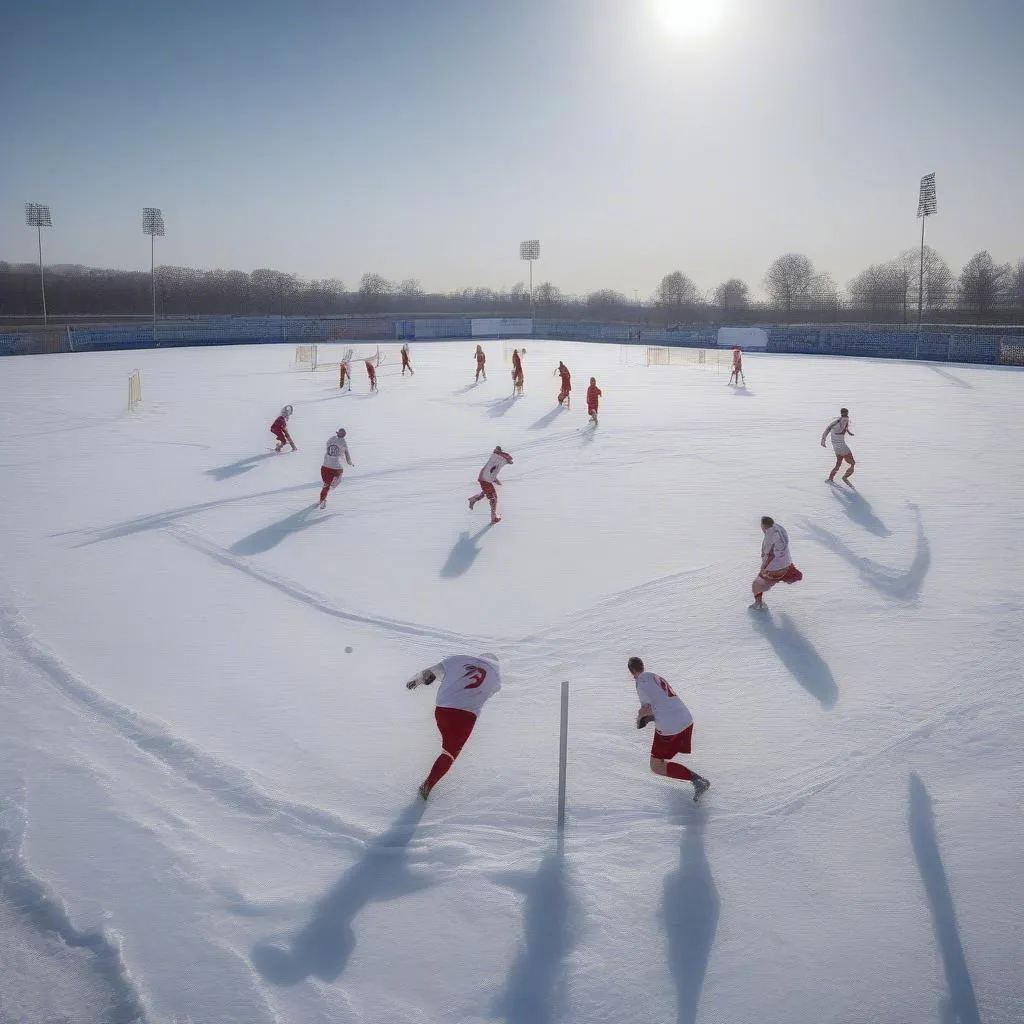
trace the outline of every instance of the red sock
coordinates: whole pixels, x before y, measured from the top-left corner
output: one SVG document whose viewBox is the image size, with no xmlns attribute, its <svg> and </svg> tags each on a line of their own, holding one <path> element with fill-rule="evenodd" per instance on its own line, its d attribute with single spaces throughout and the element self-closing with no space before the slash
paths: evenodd
<svg viewBox="0 0 1024 1024">
<path fill-rule="evenodd" d="M 432 789 L 435 784 L 447 773 L 454 761 L 449 754 L 442 752 L 435 761 L 426 780 L 426 785 L 428 789 Z"/>
<path fill-rule="evenodd" d="M 666 767 L 666 773 L 667 777 L 685 781 L 692 779 L 692 774 L 688 768 L 684 765 L 673 762 L 669 762 Z"/>
<path fill-rule="evenodd" d="M 322 489 L 320 493 L 320 501 L 325 502 L 328 495 L 329 488 L 325 485 Z"/>
</svg>

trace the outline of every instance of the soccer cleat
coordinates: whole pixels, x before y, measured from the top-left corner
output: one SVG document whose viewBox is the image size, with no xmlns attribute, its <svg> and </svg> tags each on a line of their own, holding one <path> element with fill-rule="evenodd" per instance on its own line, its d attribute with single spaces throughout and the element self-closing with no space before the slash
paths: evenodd
<svg viewBox="0 0 1024 1024">
<path fill-rule="evenodd" d="M 430 788 L 425 781 L 418 788 L 418 794 L 425 802 L 428 798 L 430 793 Z"/>
<path fill-rule="evenodd" d="M 763 602 L 759 602 L 755 601 L 755 602 L 748 606 L 750 610 L 758 611 L 762 611 L 767 610 L 768 606 Z"/>
<path fill-rule="evenodd" d="M 694 788 L 693 800 L 695 804 L 700 802 L 701 797 L 710 787 L 710 782 L 706 779 L 694 773 L 691 773 L 691 778 Z"/>
<path fill-rule="evenodd" d="M 491 521 L 490 520 L 492 526 L 501 522 L 501 516 L 492 516 Z"/>
<path fill-rule="evenodd" d="M 319 508 L 322 510 L 326 508 L 326 500 L 323 500 L 319 502 Z"/>
<path fill-rule="evenodd" d="M 474 498 L 469 498 L 468 500 L 470 512 L 474 509 L 476 502 L 480 499 Z"/>
</svg>

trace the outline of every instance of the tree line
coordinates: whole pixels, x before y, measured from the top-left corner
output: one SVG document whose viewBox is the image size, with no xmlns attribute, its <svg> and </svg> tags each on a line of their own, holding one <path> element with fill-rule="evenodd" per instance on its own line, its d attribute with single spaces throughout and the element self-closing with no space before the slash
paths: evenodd
<svg viewBox="0 0 1024 1024">
<path fill-rule="evenodd" d="M 659 325 L 712 325 L 720 323 L 813 322 L 916 323 L 919 300 L 927 322 L 1024 324 L 1024 258 L 1015 265 L 996 263 L 986 250 L 973 255 L 956 276 L 938 253 L 926 246 L 922 276 L 919 250 L 911 250 L 859 272 L 842 291 L 830 274 L 817 271 L 806 255 L 788 253 L 773 260 L 762 280 L 765 299 L 753 299 L 747 282 L 734 277 L 703 293 L 682 270 L 666 273 L 652 295 L 638 302 L 611 288 L 580 296 L 565 293 L 547 280 L 534 288 L 533 309 L 538 317 L 628 321 Z M 357 314 L 530 316 L 530 293 L 522 281 L 507 290 L 469 287 L 445 293 L 426 293 L 416 278 L 393 282 L 376 273 L 365 273 L 353 291 L 336 279 L 306 280 L 276 270 L 228 271 L 164 266 L 156 270 L 158 315 L 314 315 Z M 46 268 L 47 305 L 51 318 L 145 316 L 152 311 L 151 277 L 147 272 L 96 269 L 79 266 L 55 266 Z M 41 311 L 39 272 L 35 265 L 0 263 L 0 318 L 37 317 Z"/>
</svg>

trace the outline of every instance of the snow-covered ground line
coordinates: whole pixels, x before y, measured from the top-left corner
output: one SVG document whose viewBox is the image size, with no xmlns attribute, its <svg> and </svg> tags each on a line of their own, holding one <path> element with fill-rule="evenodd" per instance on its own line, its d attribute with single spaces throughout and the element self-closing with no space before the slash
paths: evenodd
<svg viewBox="0 0 1024 1024">
<path fill-rule="evenodd" d="M 1024 378 L 1014 370 L 747 354 L 747 389 L 734 390 L 714 368 L 633 366 L 618 347 L 527 342 L 526 395 L 514 401 L 502 344 L 487 343 L 489 381 L 473 387 L 472 343 L 413 344 L 414 378 L 400 378 L 396 346 L 387 346 L 380 393 L 369 397 L 361 364 L 352 395 L 339 395 L 335 373 L 291 370 L 292 348 L 265 347 L 28 357 L 0 361 L 0 476 L 5 517 L 0 539 L 0 1021 L 506 1022 L 1019 1022 L 1024 1016 L 1023 660 L 1024 460 L 1019 440 Z M 455 765 L 424 806 L 415 792 L 438 750 L 430 690 L 405 691 L 404 680 L 441 656 L 492 648 L 502 657 L 504 682 Z M 652 777 L 625 659 L 636 652 L 674 684 L 696 716 L 693 766 L 713 783 L 698 809 L 687 786 Z M 768 593 L 769 615 L 747 612 L 765 512 L 786 525 L 804 582 Z M 824 484 L 833 459 L 817 442 L 841 404 L 851 408 L 857 492 Z M 467 511 L 477 472 L 496 443 L 516 457 L 502 476 L 502 524 L 488 529 L 486 506 Z M 559 682 L 571 680 L 568 827 L 563 848 L 555 835 Z M 315 509 L 324 441 L 345 425 L 354 461 L 323 513 Z M 299 453 L 272 454 L 268 423 L 288 401 Z M 587 427 L 583 395 L 592 374 L 604 390 L 599 428 Z M 574 373 L 573 411 L 556 409 L 558 359 Z M 126 413 L 127 373 L 142 371 L 143 405 Z"/>
</svg>

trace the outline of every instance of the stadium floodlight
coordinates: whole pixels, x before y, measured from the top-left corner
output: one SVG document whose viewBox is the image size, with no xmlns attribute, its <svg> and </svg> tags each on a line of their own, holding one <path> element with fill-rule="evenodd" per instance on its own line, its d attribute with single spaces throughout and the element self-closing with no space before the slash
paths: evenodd
<svg viewBox="0 0 1024 1024">
<path fill-rule="evenodd" d="M 143 233 L 151 237 L 151 277 L 153 336 L 155 343 L 156 335 L 156 300 L 155 277 L 155 237 L 165 235 L 165 229 L 161 210 L 157 208 L 143 208 Z"/>
<path fill-rule="evenodd" d="M 917 216 L 921 219 L 921 237 L 919 283 L 918 333 L 920 337 L 923 309 L 923 281 L 924 265 L 925 225 L 927 217 L 933 215 L 937 212 L 936 186 L 935 173 L 933 172 L 922 177 L 920 182 L 919 203 Z"/>
<path fill-rule="evenodd" d="M 37 228 L 37 234 L 41 287 L 44 327 L 47 323 L 47 311 L 45 293 L 45 283 L 42 254 L 41 239 L 41 228 L 46 227 L 52 227 L 50 210 L 48 205 L 35 203 L 25 203 L 26 226 Z"/>
<path fill-rule="evenodd" d="M 531 319 L 535 314 L 534 308 L 532 272 L 533 262 L 539 259 L 540 249 L 540 241 L 535 239 L 520 242 L 520 259 L 528 261 L 530 269 L 530 293 Z"/>
</svg>

